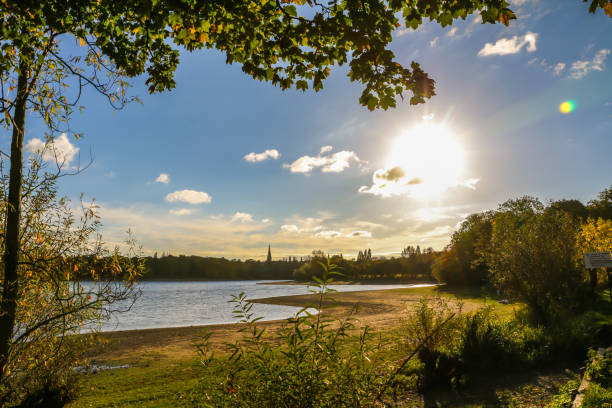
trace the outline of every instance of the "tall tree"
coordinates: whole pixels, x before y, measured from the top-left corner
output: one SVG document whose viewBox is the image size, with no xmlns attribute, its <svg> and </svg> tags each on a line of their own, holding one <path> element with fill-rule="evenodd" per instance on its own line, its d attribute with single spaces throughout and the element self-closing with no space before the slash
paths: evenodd
<svg viewBox="0 0 612 408">
<path fill-rule="evenodd" d="M 538 200 L 531 197 L 524 197 L 516 200 L 511 200 L 501 205 L 491 221 L 492 225 L 490 247 L 487 262 L 490 266 L 491 282 L 508 296 L 525 302 L 536 319 L 545 324 L 550 323 L 560 316 L 562 311 L 576 305 L 584 279 L 576 267 L 577 248 L 576 239 L 579 223 L 565 211 L 544 211 L 544 207 Z"/>
<path fill-rule="evenodd" d="M 612 220 L 612 186 L 599 193 L 597 199 L 589 201 L 587 208 L 590 217 Z"/>
<path fill-rule="evenodd" d="M 587 218 L 588 214 L 588 210 L 579 200 L 573 199 L 564 199 L 551 202 L 547 209 L 550 211 L 564 211 L 566 212 L 578 220 L 583 221 Z"/>
</svg>

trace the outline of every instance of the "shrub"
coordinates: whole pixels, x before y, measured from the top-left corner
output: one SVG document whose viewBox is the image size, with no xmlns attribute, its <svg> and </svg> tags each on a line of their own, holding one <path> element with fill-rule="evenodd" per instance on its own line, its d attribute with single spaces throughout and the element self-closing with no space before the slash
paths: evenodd
<svg viewBox="0 0 612 408">
<path fill-rule="evenodd" d="M 259 328 L 252 312 L 252 303 L 242 293 L 234 298 L 236 305 L 235 314 L 244 325 L 241 330 L 243 338 L 229 347 L 232 353 L 228 362 L 209 354 L 206 340 L 200 349 L 205 365 L 205 377 L 191 395 L 193 406 L 218 407 L 349 407 L 370 406 L 394 389 L 400 388 L 410 379 L 401 375 L 395 367 L 384 359 L 384 345 L 367 326 L 352 334 L 356 330 L 354 318 L 332 319 L 320 313 L 312 314 L 306 307 L 288 321 L 279 334 L 280 345 L 273 347 L 265 338 L 265 329 Z M 323 279 L 315 278 L 319 304 L 310 306 L 322 311 L 325 298 L 331 290 L 327 288 L 336 267 L 332 263 L 322 264 Z"/>
<path fill-rule="evenodd" d="M 491 307 L 486 307 L 464 317 L 461 329 L 461 345 L 459 353 L 461 359 L 465 365 L 465 370 L 473 372 L 495 370 L 508 370 L 520 365 L 522 358 L 520 351 L 520 341 L 517 335 L 521 330 L 515 323 L 500 321 L 493 312 Z"/>
<path fill-rule="evenodd" d="M 557 394 L 553 396 L 551 402 L 546 405 L 546 408 L 567 408 L 571 407 L 574 399 L 578 391 L 579 385 L 579 381 L 575 380 L 571 380 L 561 386 Z"/>
<path fill-rule="evenodd" d="M 404 324 L 405 344 L 409 350 L 415 350 L 419 359 L 423 364 L 423 369 L 420 387 L 424 389 L 436 385 L 447 383 L 454 375 L 457 365 L 450 357 L 457 346 L 457 341 L 460 325 L 460 316 L 462 304 L 450 301 L 442 297 L 430 298 L 424 297 L 414 304 Z"/>
<path fill-rule="evenodd" d="M 591 383 L 587 389 L 584 396 L 583 404 L 583 408 L 612 408 L 612 391 L 608 388 L 602 386 L 597 383 Z"/>
</svg>

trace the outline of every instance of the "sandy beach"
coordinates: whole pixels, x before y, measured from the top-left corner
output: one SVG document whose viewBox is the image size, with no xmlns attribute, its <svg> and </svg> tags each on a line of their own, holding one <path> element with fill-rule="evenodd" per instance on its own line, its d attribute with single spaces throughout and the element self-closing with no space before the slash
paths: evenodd
<svg viewBox="0 0 612 408">
<path fill-rule="evenodd" d="M 96 362 L 119 364 L 145 365 L 154 361 L 191 359 L 197 355 L 195 345 L 200 342 L 205 331 L 211 333 L 210 342 L 212 348 L 220 351 L 224 349 L 223 345 L 235 341 L 238 337 L 241 323 L 212 325 L 106 332 L 101 335 L 108 342 L 94 358 Z M 346 317 L 350 315 L 358 319 L 360 325 L 368 325 L 377 329 L 396 327 L 406 315 L 406 311 L 410 304 L 418 300 L 422 296 L 435 294 L 437 288 L 430 287 L 426 288 L 413 288 L 347 292 L 338 292 L 331 294 L 324 303 L 323 314 L 338 317 Z M 273 297 L 255 300 L 253 302 L 303 307 L 318 302 L 318 295 L 304 295 Z M 259 327 L 265 327 L 273 341 L 273 333 L 283 325 L 283 320 L 258 322 Z M 473 310 L 483 304 L 481 299 L 462 299 L 465 311 Z"/>
</svg>

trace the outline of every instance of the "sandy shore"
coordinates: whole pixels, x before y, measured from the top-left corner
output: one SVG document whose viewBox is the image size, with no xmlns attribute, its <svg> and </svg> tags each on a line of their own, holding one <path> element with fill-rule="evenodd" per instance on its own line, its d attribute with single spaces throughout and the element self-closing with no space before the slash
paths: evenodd
<svg viewBox="0 0 612 408">
<path fill-rule="evenodd" d="M 239 329 L 242 324 L 221 324 L 217 325 L 181 327 L 108 332 L 101 335 L 108 342 L 94 358 L 94 361 L 104 363 L 146 365 L 155 361 L 191 359 L 197 356 L 195 345 L 200 342 L 204 331 L 211 333 L 210 342 L 211 346 L 220 351 L 224 349 L 224 344 L 233 342 L 240 336 Z M 337 317 L 345 317 L 352 313 L 359 321 L 361 325 L 368 325 L 378 329 L 396 327 L 406 315 L 406 309 L 409 304 L 416 301 L 425 294 L 434 292 L 435 288 L 405 288 L 367 291 L 345 292 L 338 292 L 331 294 L 324 304 L 323 313 Z M 253 300 L 258 303 L 286 305 L 303 307 L 318 302 L 318 298 L 315 294 L 275 297 Z M 281 327 L 284 321 L 258 322 L 259 327 L 265 327 L 272 337 L 274 332 Z M 464 311 L 472 310 L 482 304 L 478 301 L 464 302 Z"/>
<path fill-rule="evenodd" d="M 405 284 L 396 280 L 389 280 L 361 281 L 345 281 L 339 280 L 337 281 L 333 281 L 330 285 L 400 285 Z M 312 285 L 312 283 L 308 281 L 303 281 L 287 280 L 289 281 L 259 282 L 256 284 L 261 285 L 301 285 L 305 286 Z M 423 285 L 440 285 L 436 282 L 423 281 L 425 282 L 412 282 L 408 284 Z"/>
</svg>

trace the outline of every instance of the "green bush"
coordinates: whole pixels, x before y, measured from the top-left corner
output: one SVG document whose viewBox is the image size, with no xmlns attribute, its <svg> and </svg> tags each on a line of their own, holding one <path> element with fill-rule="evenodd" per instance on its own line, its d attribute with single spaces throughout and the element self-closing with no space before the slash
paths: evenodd
<svg viewBox="0 0 612 408">
<path fill-rule="evenodd" d="M 420 374 L 420 388 L 425 389 L 433 386 L 449 384 L 455 376 L 458 366 L 455 356 L 458 345 L 457 341 L 460 332 L 462 303 L 454 302 L 442 297 L 423 297 L 413 305 L 403 326 L 405 348 L 410 351 L 414 350 L 423 365 Z"/>
<path fill-rule="evenodd" d="M 415 381 L 413 377 L 403 375 L 395 364 L 389 362 L 383 342 L 367 327 L 356 330 L 355 321 L 350 317 L 343 320 L 327 318 L 323 313 L 311 314 L 308 308 L 304 308 L 281 329 L 279 337 L 280 344 L 272 346 L 266 338 L 265 329 L 259 328 L 252 311 L 252 304 L 241 294 L 233 298 L 236 304 L 235 315 L 244 325 L 242 339 L 229 347 L 232 353 L 229 361 L 210 356 L 205 342 L 200 348 L 205 366 L 204 378 L 190 396 L 192 406 L 205 407 L 305 407 L 350 407 L 371 406 L 378 400 L 390 397 L 391 393 Z M 335 265 L 323 264 L 323 279 L 317 279 L 318 305 L 310 305 L 322 312 L 325 297 L 329 295 L 328 283 L 332 280 L 329 276 L 334 273 Z"/>
<path fill-rule="evenodd" d="M 524 360 L 520 348 L 521 341 L 519 337 L 520 329 L 516 323 L 500 321 L 493 312 L 491 307 L 486 307 L 464 317 L 461 332 L 461 344 L 459 355 L 464 364 L 467 371 L 474 372 L 494 370 L 509 370 L 514 368 Z"/>
<path fill-rule="evenodd" d="M 551 402 L 546 405 L 546 408 L 570 408 L 576 395 L 578 391 L 579 385 L 579 381 L 575 380 L 571 380 L 561 386 L 557 394 L 558 395 L 553 396 Z"/>
<path fill-rule="evenodd" d="M 590 377 L 592 381 L 600 384 L 605 387 L 612 387 L 612 357 L 609 352 L 602 357 L 598 356 L 596 350 L 589 350 L 588 357 L 590 362 L 586 369 L 586 374 Z"/>
<path fill-rule="evenodd" d="M 595 382 L 590 384 L 585 393 L 583 403 L 583 408 L 612 408 L 612 390 L 601 385 Z"/>
</svg>

